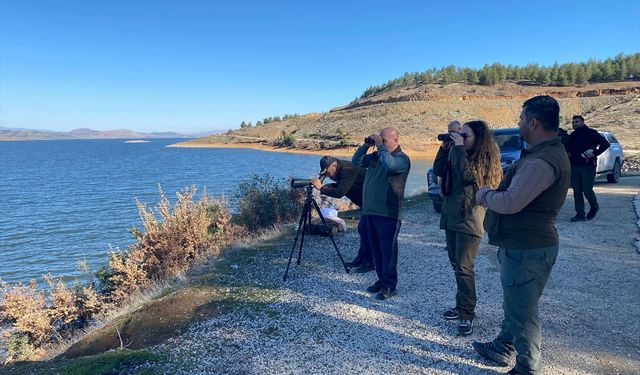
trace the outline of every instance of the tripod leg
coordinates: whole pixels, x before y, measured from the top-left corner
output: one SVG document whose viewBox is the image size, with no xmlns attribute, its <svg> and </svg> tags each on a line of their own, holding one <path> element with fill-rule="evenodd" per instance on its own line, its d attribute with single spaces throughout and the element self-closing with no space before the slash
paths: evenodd
<svg viewBox="0 0 640 375">
<path fill-rule="evenodd" d="M 288 273 L 292 259 L 301 229 L 305 228 L 304 227 L 303 225 L 307 214 L 307 210 L 310 210 L 310 207 L 305 203 L 299 222 L 293 245 L 291 250 L 290 255 L 286 269 L 283 278 L 283 282 L 286 281 Z"/>
<path fill-rule="evenodd" d="M 350 271 L 345 262 L 336 244 L 331 231 L 330 230 L 328 231 L 330 239 L 334 247 L 343 266 L 346 272 L 346 273 L 350 273 Z M 319 207 L 317 203 L 313 199 L 313 204 L 325 228 L 328 228 L 328 224 L 327 224 L 325 219 L 321 212 Z"/>
<path fill-rule="evenodd" d="M 297 265 L 300 265 L 301 261 L 302 251 L 306 232 L 307 232 L 308 229 L 310 234 L 310 230 L 311 220 L 310 218 L 311 214 L 311 209 L 310 204 L 311 203 L 307 202 L 305 204 L 305 208 L 308 213 L 309 214 L 305 214 L 303 208 L 303 216 L 304 218 L 302 234 L 300 243 L 299 248 L 299 252 L 297 260 Z"/>
</svg>

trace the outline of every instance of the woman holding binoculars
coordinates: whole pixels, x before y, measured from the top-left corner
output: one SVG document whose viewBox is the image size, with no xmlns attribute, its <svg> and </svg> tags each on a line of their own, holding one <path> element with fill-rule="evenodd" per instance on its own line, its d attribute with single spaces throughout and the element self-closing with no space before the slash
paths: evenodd
<svg viewBox="0 0 640 375">
<path fill-rule="evenodd" d="M 443 317 L 448 320 L 458 320 L 458 334 L 465 336 L 473 332 L 473 321 L 475 317 L 476 297 L 474 261 L 483 233 L 484 208 L 475 203 L 475 194 L 480 186 L 488 186 L 495 190 L 502 177 L 499 150 L 485 121 L 472 121 L 466 123 L 457 131 L 449 131 L 450 140 L 444 140 L 435 158 L 433 168 L 436 175 L 442 178 L 443 203 L 440 224 L 440 228 L 445 230 L 448 257 L 453 268 L 457 285 L 456 306 L 444 312 Z"/>
</svg>

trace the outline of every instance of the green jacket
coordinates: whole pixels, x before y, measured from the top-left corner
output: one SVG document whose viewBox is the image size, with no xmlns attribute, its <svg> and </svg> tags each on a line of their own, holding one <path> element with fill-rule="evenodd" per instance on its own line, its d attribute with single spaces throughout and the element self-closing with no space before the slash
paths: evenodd
<svg viewBox="0 0 640 375">
<path fill-rule="evenodd" d="M 381 144 L 375 152 L 367 155 L 368 147 L 364 145 L 360 146 L 353 155 L 352 163 L 367 169 L 363 189 L 363 197 L 362 214 L 382 216 L 399 219 L 403 201 L 406 182 L 410 168 L 410 159 L 398 146 L 393 152 L 389 152 L 385 145 Z"/>
<path fill-rule="evenodd" d="M 340 198 L 346 196 L 355 204 L 360 207 L 362 204 L 362 193 L 366 170 L 354 165 L 348 161 L 337 159 L 337 169 L 334 183 L 324 185 L 320 190 L 321 194 L 336 198 Z"/>
<path fill-rule="evenodd" d="M 454 146 L 450 151 L 440 148 L 435 158 L 433 168 L 436 175 L 442 177 L 442 184 L 444 195 L 440 223 L 440 228 L 472 235 L 479 237 L 483 237 L 483 222 L 486 209 L 476 204 L 475 195 L 478 189 L 475 177 L 471 171 L 469 157 L 462 146 Z"/>
</svg>

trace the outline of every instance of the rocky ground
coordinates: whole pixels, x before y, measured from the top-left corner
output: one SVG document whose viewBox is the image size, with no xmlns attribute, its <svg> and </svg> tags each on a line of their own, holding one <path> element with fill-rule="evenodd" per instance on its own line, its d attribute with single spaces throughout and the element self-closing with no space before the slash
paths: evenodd
<svg viewBox="0 0 640 375">
<path fill-rule="evenodd" d="M 444 248 L 443 232 L 438 229 L 438 216 L 425 199 L 415 199 L 407 206 L 400 237 L 398 296 L 386 301 L 377 301 L 363 290 L 375 281 L 373 274 L 346 274 L 340 266 L 336 253 L 327 238 L 311 237 L 305 242 L 301 266 L 293 264 L 287 283 L 281 281 L 291 247 L 292 236 L 274 247 L 259 251 L 256 256 L 231 265 L 218 281 L 229 296 L 218 314 L 193 325 L 182 334 L 151 350 L 164 356 L 166 363 L 154 369 L 168 374 L 298 374 L 303 373 L 324 374 L 347 373 L 386 374 L 491 374 L 506 372 L 509 368 L 495 367 L 479 358 L 470 346 L 473 340 L 488 341 L 497 334 L 502 315 L 502 301 L 496 250 L 483 240 L 476 262 L 478 305 L 475 333 L 467 338 L 456 337 L 456 325 L 441 319 L 441 313 L 454 304 L 454 281 Z M 633 201 L 640 192 L 640 177 L 624 177 L 619 184 L 597 183 L 596 189 L 602 209 L 594 221 L 570 224 L 569 219 L 573 214 L 573 199 L 570 195 L 557 221 L 561 239 L 561 252 L 541 302 L 545 374 L 637 374 L 640 367 L 640 342 L 637 338 L 640 328 L 640 255 L 633 244 L 638 237 L 637 219 Z M 351 230 L 337 237 L 338 248 L 346 258 L 352 258 L 357 248 L 357 232 Z"/>
</svg>

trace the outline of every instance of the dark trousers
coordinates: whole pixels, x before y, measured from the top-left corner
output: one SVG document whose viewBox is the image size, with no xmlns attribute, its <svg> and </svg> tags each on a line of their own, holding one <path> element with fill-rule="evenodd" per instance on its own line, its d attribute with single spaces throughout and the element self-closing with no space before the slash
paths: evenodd
<svg viewBox="0 0 640 375">
<path fill-rule="evenodd" d="M 454 271 L 457 286 L 456 301 L 456 306 L 460 319 L 467 319 L 471 320 L 475 318 L 476 296 L 474 262 L 481 238 L 473 235 L 449 230 L 445 230 L 448 255 L 452 267 Z"/>
<path fill-rule="evenodd" d="M 540 351 L 541 339 L 541 327 L 538 310 L 538 303 L 557 257 L 559 246 L 523 250 L 499 248 L 498 259 L 500 263 L 500 274 L 503 291 L 503 302 L 504 318 L 500 334 L 493 342 L 494 347 L 501 352 L 517 352 L 515 369 L 524 374 L 542 374 L 542 363 Z"/>
<path fill-rule="evenodd" d="M 577 213 L 581 213 L 584 214 L 585 210 L 584 196 L 588 201 L 591 209 L 595 209 L 599 208 L 596 196 L 593 190 L 594 183 L 596 175 L 596 166 L 578 166 L 580 167 L 571 166 L 571 183 L 574 194 L 575 209 Z"/>
<path fill-rule="evenodd" d="M 371 252 L 374 262 L 378 279 L 375 284 L 390 288 L 396 288 L 397 282 L 397 269 L 398 247 L 397 238 L 401 225 L 401 221 L 397 219 L 374 215 L 362 215 L 361 219 L 364 223 Z"/>
<path fill-rule="evenodd" d="M 356 259 L 359 259 L 362 264 L 374 264 L 371 252 L 368 238 L 366 230 L 366 226 L 363 219 L 362 220 L 362 216 L 358 224 L 358 231 L 360 238 L 360 244 L 358 252 Z"/>
</svg>

